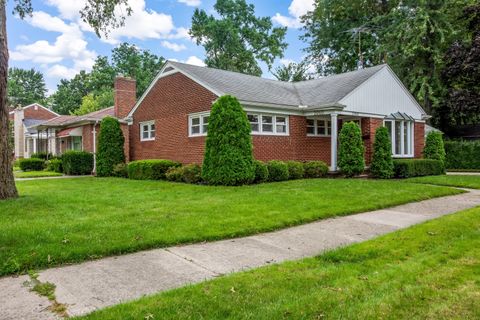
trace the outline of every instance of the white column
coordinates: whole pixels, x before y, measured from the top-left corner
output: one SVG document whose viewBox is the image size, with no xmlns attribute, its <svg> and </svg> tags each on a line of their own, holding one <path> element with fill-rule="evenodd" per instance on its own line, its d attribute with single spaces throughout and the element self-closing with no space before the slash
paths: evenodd
<svg viewBox="0 0 480 320">
<path fill-rule="evenodd" d="M 36 153 L 37 151 L 37 138 L 33 138 L 33 153 Z"/>
<path fill-rule="evenodd" d="M 337 171 L 337 144 L 338 124 L 338 116 L 336 113 L 332 113 L 331 116 L 331 171 Z"/>
</svg>

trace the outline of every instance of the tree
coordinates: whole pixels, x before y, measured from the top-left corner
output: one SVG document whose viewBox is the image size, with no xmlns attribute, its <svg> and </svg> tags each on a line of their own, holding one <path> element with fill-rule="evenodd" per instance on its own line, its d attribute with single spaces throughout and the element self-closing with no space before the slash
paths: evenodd
<svg viewBox="0 0 480 320">
<path fill-rule="evenodd" d="M 97 95 L 90 93 L 83 97 L 81 106 L 72 113 L 74 115 L 82 115 L 86 114 L 103 109 L 113 106 L 114 102 L 114 95 L 113 90 L 106 90 Z"/>
<path fill-rule="evenodd" d="M 208 15 L 204 10 L 196 9 L 192 18 L 192 26 L 189 32 L 198 45 L 202 45 L 205 49 L 206 53 L 205 63 L 210 67 L 239 72 L 259 76 L 262 72 L 257 60 L 265 63 L 270 69 L 275 59 L 283 57 L 283 52 L 288 45 L 284 41 L 287 28 L 273 28 L 270 17 L 256 17 L 254 4 L 247 4 L 245 0 L 217 0 L 214 6 L 217 15 Z"/>
<path fill-rule="evenodd" d="M 9 123 L 7 100 L 8 57 L 9 58 L 7 39 L 6 15 L 6 8 L 7 4 L 5 0 L 1 0 L 0 3 L 0 199 L 4 199 L 17 197 L 18 193 L 14 181 L 12 163 L 10 157 L 8 137 Z M 116 27 L 122 25 L 124 21 L 124 16 L 115 16 L 117 5 L 126 5 L 125 14 L 130 14 L 131 10 L 128 4 L 128 0 L 87 0 L 85 6 L 80 12 L 83 20 L 93 27 L 97 35 L 103 34 L 107 34 L 109 27 Z M 33 13 L 32 0 L 13 0 L 13 13 L 18 15 L 22 19 Z"/>
<path fill-rule="evenodd" d="M 313 79 L 313 75 L 309 74 L 307 62 L 304 61 L 299 63 L 291 62 L 286 65 L 278 66 L 272 74 L 277 78 L 277 80 L 289 82 L 296 82 Z"/>
<path fill-rule="evenodd" d="M 428 133 L 426 138 L 425 145 L 423 152 L 424 158 L 429 159 L 440 160 L 445 165 L 445 160 L 446 154 L 443 140 L 442 133 L 437 131 L 432 131 Z"/>
<path fill-rule="evenodd" d="M 57 91 L 52 95 L 52 109 L 57 113 L 66 115 L 71 114 L 82 104 L 82 98 L 89 93 L 89 75 L 84 71 L 82 71 L 70 80 L 62 79 L 57 87 Z"/>
<path fill-rule="evenodd" d="M 375 139 L 373 147 L 373 151 L 372 162 L 370 168 L 371 173 L 373 177 L 377 178 L 386 179 L 392 178 L 394 174 L 394 166 L 392 156 L 392 149 L 390 137 L 387 128 L 382 126 L 382 127 L 377 128 L 375 135 Z"/>
<path fill-rule="evenodd" d="M 239 185 L 251 183 L 255 177 L 255 166 L 253 156 L 253 151 L 251 133 L 251 128 L 246 115 L 239 102 L 236 98 L 228 95 L 221 97 L 213 104 L 208 122 L 208 127 L 205 153 L 202 170 L 202 177 L 207 183 L 215 185 Z"/>
<path fill-rule="evenodd" d="M 113 176 L 113 170 L 114 166 L 125 162 L 124 145 L 124 137 L 118 120 L 111 117 L 106 117 L 101 121 L 100 130 L 98 141 L 97 166 L 96 171 L 98 177 Z"/>
<path fill-rule="evenodd" d="M 46 93 L 47 91 L 44 79 L 43 74 L 33 69 L 27 70 L 19 68 L 10 68 L 8 74 L 7 90 L 8 94 L 7 98 L 9 103 L 14 106 L 20 105 L 23 106 L 29 105 L 33 103 L 37 103 L 44 104 L 46 97 Z"/>
<path fill-rule="evenodd" d="M 349 177 L 351 177 L 362 173 L 365 167 L 364 152 L 364 146 L 360 128 L 355 122 L 348 122 L 343 124 L 339 137 L 338 165 L 342 173 Z"/>
</svg>

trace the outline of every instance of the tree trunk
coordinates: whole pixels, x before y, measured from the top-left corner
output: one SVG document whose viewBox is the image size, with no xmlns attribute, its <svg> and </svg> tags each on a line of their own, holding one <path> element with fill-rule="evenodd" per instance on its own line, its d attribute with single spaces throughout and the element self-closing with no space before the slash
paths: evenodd
<svg viewBox="0 0 480 320">
<path fill-rule="evenodd" d="M 6 101 L 7 95 L 8 55 L 7 37 L 6 28 L 6 3 L 2 0 L 0 3 L 0 200 L 3 199 L 13 198 L 18 196 L 13 174 L 11 150 L 9 144 L 9 114 Z"/>
</svg>

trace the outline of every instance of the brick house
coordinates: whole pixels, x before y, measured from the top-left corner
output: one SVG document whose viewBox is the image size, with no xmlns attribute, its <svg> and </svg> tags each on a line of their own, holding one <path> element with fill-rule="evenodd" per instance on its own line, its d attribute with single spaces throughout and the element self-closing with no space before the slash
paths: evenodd
<svg viewBox="0 0 480 320">
<path fill-rule="evenodd" d="M 221 95 L 229 94 L 238 98 L 246 112 L 251 125 L 255 159 L 263 160 L 322 160 L 329 164 L 332 171 L 337 171 L 337 160 L 338 132 L 345 121 L 355 121 L 360 125 L 366 149 L 365 157 L 368 164 L 371 158 L 375 131 L 380 125 L 389 128 L 392 141 L 392 155 L 399 158 L 421 157 L 424 143 L 425 120 L 429 117 L 393 72 L 387 64 L 323 78 L 295 83 L 288 83 L 227 71 L 168 61 L 140 99 L 135 98 L 136 87 L 134 80 L 121 77 L 115 80 L 115 106 L 95 114 L 72 118 L 54 128 L 57 135 L 71 135 L 74 128 L 82 128 L 82 149 L 95 153 L 96 135 L 98 131 L 98 122 L 107 114 L 120 119 L 126 140 L 125 151 L 128 160 L 151 159 L 170 159 L 186 163 L 202 163 L 211 104 Z M 37 126 L 40 130 L 53 127 L 54 119 Z"/>
</svg>

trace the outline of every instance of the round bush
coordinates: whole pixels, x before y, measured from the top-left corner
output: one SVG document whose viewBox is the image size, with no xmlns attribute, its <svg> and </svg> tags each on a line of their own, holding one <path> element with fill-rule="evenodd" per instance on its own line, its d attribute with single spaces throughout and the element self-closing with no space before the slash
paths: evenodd
<svg viewBox="0 0 480 320">
<path fill-rule="evenodd" d="M 179 182 L 183 182 L 183 167 L 172 167 L 168 169 L 166 173 L 166 178 L 168 181 Z"/>
<path fill-rule="evenodd" d="M 255 160 L 255 178 L 254 182 L 256 183 L 260 183 L 268 181 L 268 177 L 269 175 L 267 166 L 264 162 L 257 160 Z"/>
<path fill-rule="evenodd" d="M 47 171 L 57 172 L 59 173 L 63 172 L 62 164 L 62 160 L 57 158 L 55 158 L 46 162 L 47 167 Z"/>
<path fill-rule="evenodd" d="M 125 163 L 118 163 L 113 167 L 112 176 L 117 177 L 123 178 L 127 178 L 128 177 L 128 173 L 127 166 Z"/>
<path fill-rule="evenodd" d="M 115 165 L 125 162 L 124 147 L 124 137 L 118 120 L 111 117 L 105 117 L 101 122 L 100 127 L 100 131 L 98 139 L 98 147 L 96 175 L 102 177 L 113 175 L 113 169 Z"/>
<path fill-rule="evenodd" d="M 190 164 L 181 168 L 183 177 L 182 180 L 187 183 L 196 184 L 203 182 L 202 175 L 202 168 L 200 165 L 196 164 Z"/>
<path fill-rule="evenodd" d="M 345 176 L 350 177 L 360 174 L 364 171 L 365 166 L 364 153 L 364 147 L 360 128 L 355 122 L 344 123 L 340 133 L 339 140 L 338 163 L 340 170 Z"/>
<path fill-rule="evenodd" d="M 251 183 L 255 177 L 255 169 L 252 148 L 251 128 L 246 115 L 240 104 L 236 98 L 228 95 L 221 97 L 213 104 L 208 123 L 208 131 L 206 141 L 205 157 L 204 157 L 202 174 L 203 178 L 208 184 L 217 185 L 239 185 Z"/>
<path fill-rule="evenodd" d="M 329 169 L 328 168 L 327 164 L 321 161 L 309 161 L 304 163 L 304 177 L 307 178 L 318 178 L 325 177 L 327 174 Z"/>
<path fill-rule="evenodd" d="M 289 177 L 289 179 L 302 179 L 304 176 L 304 167 L 302 163 L 297 161 L 287 161 L 286 163 L 288 167 Z"/>
<path fill-rule="evenodd" d="M 288 166 L 285 162 L 281 161 L 273 160 L 267 163 L 269 181 L 281 181 L 288 180 L 289 176 L 289 173 Z"/>
<path fill-rule="evenodd" d="M 432 131 L 427 135 L 423 152 L 424 158 L 428 159 L 439 160 L 445 163 L 445 156 L 446 156 L 442 133 L 437 131 Z"/>
<path fill-rule="evenodd" d="M 371 175 L 376 178 L 384 179 L 388 179 L 393 177 L 394 173 L 394 166 L 392 156 L 392 150 L 391 141 L 386 127 L 378 127 L 375 134 L 375 139 L 373 147 L 373 151 L 372 162 L 370 168 Z"/>
<path fill-rule="evenodd" d="M 21 170 L 24 171 L 42 171 L 45 167 L 45 160 L 38 158 L 23 158 L 25 159 L 20 159 L 19 165 Z"/>
</svg>

